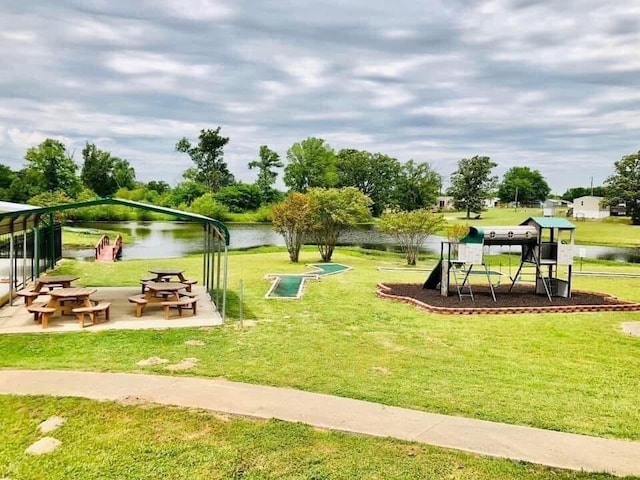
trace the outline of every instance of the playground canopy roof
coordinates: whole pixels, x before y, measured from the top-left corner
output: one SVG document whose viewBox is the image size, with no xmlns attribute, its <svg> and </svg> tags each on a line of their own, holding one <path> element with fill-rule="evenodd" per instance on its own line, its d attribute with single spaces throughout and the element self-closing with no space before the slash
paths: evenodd
<svg viewBox="0 0 640 480">
<path fill-rule="evenodd" d="M 542 228 L 576 229 L 576 226 L 564 218 L 556 217 L 530 217 L 519 225 L 527 225 L 533 222 Z"/>
<path fill-rule="evenodd" d="M 225 225 L 217 220 L 199 214 L 122 199 L 112 198 L 100 198 L 93 200 L 62 204 L 45 207 L 36 207 L 2 202 L 0 210 L 9 210 L 0 213 L 0 234 L 6 234 L 16 230 L 26 230 L 36 226 L 40 218 L 44 215 L 72 209 L 109 204 L 126 206 L 148 211 L 152 211 L 172 216 L 181 220 L 209 225 L 219 232 L 227 247 L 230 241 L 229 231 Z M 16 207 L 23 207 L 18 211 Z"/>
</svg>

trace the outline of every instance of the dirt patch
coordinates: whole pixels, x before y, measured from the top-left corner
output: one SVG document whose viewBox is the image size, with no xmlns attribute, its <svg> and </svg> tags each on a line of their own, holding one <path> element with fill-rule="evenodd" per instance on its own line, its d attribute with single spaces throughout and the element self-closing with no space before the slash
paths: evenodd
<svg viewBox="0 0 640 480">
<path fill-rule="evenodd" d="M 378 295 L 387 298 L 396 298 L 434 312 L 447 313 L 540 313 L 583 311 L 595 311 L 618 310 L 623 311 L 640 310 L 640 305 L 620 300 L 608 294 L 593 292 L 573 291 L 570 298 L 553 297 L 551 303 L 546 295 L 536 295 L 534 286 L 528 285 L 517 285 L 510 293 L 508 284 L 495 288 L 496 302 L 492 298 L 489 287 L 483 285 L 473 286 L 473 299 L 466 297 L 460 300 L 456 291 L 451 292 L 449 297 L 442 297 L 439 290 L 424 289 L 421 284 L 379 284 L 378 289 Z"/>
<path fill-rule="evenodd" d="M 117 403 L 124 406 L 139 406 L 148 404 L 150 401 L 142 397 L 134 396 L 124 396 L 116 400 Z"/>
<path fill-rule="evenodd" d="M 198 359 L 196 358 L 185 358 L 180 362 L 176 364 L 167 365 L 164 369 L 171 371 L 178 371 L 187 370 L 192 368 L 196 366 Z"/>
<path fill-rule="evenodd" d="M 139 366 L 154 366 L 169 363 L 169 360 L 154 356 L 143 360 L 138 361 L 137 364 Z"/>
<path fill-rule="evenodd" d="M 391 374 L 391 370 L 388 368 L 384 366 L 374 366 L 373 365 L 372 370 L 374 373 L 386 376 Z"/>
<path fill-rule="evenodd" d="M 205 344 L 205 342 L 200 340 L 188 340 L 184 342 L 186 344 L 184 345 L 193 346 L 204 346 Z"/>
</svg>

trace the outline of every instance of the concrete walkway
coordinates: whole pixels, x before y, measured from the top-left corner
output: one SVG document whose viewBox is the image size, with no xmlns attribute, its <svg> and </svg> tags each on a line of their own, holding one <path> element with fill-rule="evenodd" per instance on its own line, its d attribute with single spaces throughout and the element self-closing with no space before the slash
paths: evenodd
<svg viewBox="0 0 640 480">
<path fill-rule="evenodd" d="M 414 441 L 491 456 L 505 458 L 570 469 L 613 473 L 619 475 L 640 475 L 640 442 L 613 440 L 416 411 L 356 400 L 283 388 L 279 388 L 208 379 L 120 373 L 101 373 L 57 371 L 0 370 L 0 394 L 73 396 L 101 400 L 114 400 L 134 396 L 154 403 L 196 408 L 260 418 L 276 418 L 287 421 L 300 422 L 318 427 L 375 436 Z"/>
</svg>

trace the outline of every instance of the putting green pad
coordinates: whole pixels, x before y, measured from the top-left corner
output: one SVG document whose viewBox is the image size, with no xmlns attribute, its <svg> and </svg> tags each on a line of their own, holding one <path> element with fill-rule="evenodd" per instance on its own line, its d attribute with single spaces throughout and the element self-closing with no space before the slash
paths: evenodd
<svg viewBox="0 0 640 480">
<path fill-rule="evenodd" d="M 319 280 L 320 277 L 340 273 L 352 269 L 352 267 L 340 264 L 332 263 L 321 263 L 317 264 L 308 264 L 316 271 L 299 274 L 269 274 L 265 277 L 273 280 L 272 285 L 265 296 L 267 298 L 293 299 L 298 299 L 302 296 L 304 284 L 307 280 Z"/>
</svg>

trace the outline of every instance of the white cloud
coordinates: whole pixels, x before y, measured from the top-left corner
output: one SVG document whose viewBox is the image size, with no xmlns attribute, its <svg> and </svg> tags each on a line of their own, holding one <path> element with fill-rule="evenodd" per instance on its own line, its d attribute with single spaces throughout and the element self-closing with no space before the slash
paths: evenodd
<svg viewBox="0 0 640 480">
<path fill-rule="evenodd" d="M 235 10 L 229 5 L 219 1 L 213 0 L 152 0 L 152 6 L 163 9 L 171 15 L 189 20 L 203 22 L 214 20 L 223 20 L 228 19 L 234 16 Z"/>
<path fill-rule="evenodd" d="M 141 25 L 136 23 L 122 21 L 111 24 L 93 19 L 80 19 L 76 22 L 69 25 L 67 32 L 72 38 L 79 42 L 95 42 L 97 41 L 115 45 L 136 45 L 143 42 L 145 32 Z"/>
<path fill-rule="evenodd" d="M 4 31 L 0 32 L 0 37 L 10 42 L 31 43 L 35 41 L 37 37 L 35 33 L 31 31 L 9 30 Z"/>
<path fill-rule="evenodd" d="M 131 75 L 166 74 L 177 76 L 182 76 L 202 78 L 206 78 L 211 74 L 213 69 L 210 65 L 200 64 L 192 64 L 175 60 L 166 55 L 137 51 L 124 51 L 111 54 L 105 64 L 112 69 L 120 73 Z"/>
<path fill-rule="evenodd" d="M 319 58 L 309 57 L 294 58 L 286 57 L 276 57 L 275 61 L 283 71 L 289 75 L 299 84 L 304 87 L 315 88 L 325 85 L 330 79 L 324 74 L 329 63 Z"/>
<path fill-rule="evenodd" d="M 9 138 L 14 145 L 20 149 L 25 150 L 31 147 L 36 146 L 44 141 L 45 139 L 50 138 L 61 141 L 63 143 L 68 147 L 72 146 L 72 141 L 69 137 L 38 131 L 25 131 L 15 128 L 10 128 L 7 132 Z"/>
</svg>

